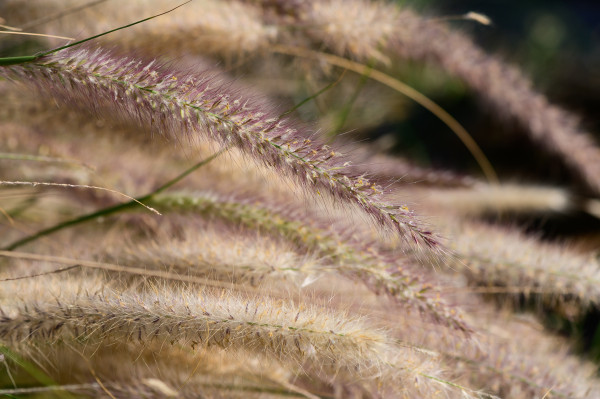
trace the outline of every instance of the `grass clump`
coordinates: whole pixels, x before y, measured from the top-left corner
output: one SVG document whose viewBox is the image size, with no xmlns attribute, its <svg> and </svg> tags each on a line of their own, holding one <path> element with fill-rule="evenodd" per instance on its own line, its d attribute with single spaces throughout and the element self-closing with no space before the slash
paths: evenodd
<svg viewBox="0 0 600 399">
<path fill-rule="evenodd" d="M 571 351 L 568 340 L 545 328 L 530 315 L 560 317 L 575 323 L 598 306 L 596 236 L 573 240 L 570 247 L 526 233 L 516 225 L 523 218 L 532 225 L 538 217 L 591 218 L 597 201 L 597 147 L 569 113 L 549 103 L 517 69 L 486 53 L 440 18 L 426 18 L 392 3 L 357 1 L 195 1 L 176 8 L 169 1 L 151 4 L 170 12 L 136 22 L 148 4 L 134 1 L 116 7 L 108 1 L 87 4 L 10 0 L 0 5 L 0 13 L 9 25 L 56 36 L 90 35 L 89 39 L 53 47 L 56 38 L 36 36 L 47 50 L 26 57 L 15 53 L 0 59 L 0 191 L 0 293 L 1 395 L 53 397 L 266 397 L 348 398 L 421 397 L 592 398 L 599 388 L 595 367 Z M 512 183 L 454 117 L 401 80 L 400 64 L 406 60 L 434 65 L 461 80 L 490 105 L 495 116 L 516 120 L 535 141 L 559 154 L 566 167 L 583 182 L 579 189 L 548 184 Z M 474 171 L 432 167 L 385 152 L 396 143 L 352 143 L 374 126 L 384 129 L 397 123 L 409 106 L 396 98 L 399 91 L 427 108 L 459 134 L 480 163 L 488 183 Z M 346 126 L 357 133 L 350 140 L 334 133 Z M 10 36 L 11 48 L 27 48 L 15 34 Z M 397 91 L 387 96 L 380 88 L 381 82 Z"/>
</svg>

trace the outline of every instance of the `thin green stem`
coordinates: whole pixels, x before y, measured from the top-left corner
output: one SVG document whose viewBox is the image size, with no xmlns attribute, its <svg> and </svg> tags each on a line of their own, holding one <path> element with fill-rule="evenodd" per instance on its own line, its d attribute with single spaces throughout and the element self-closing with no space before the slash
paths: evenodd
<svg viewBox="0 0 600 399">
<path fill-rule="evenodd" d="M 0 66 L 6 66 L 20 64 L 35 61 L 45 56 L 53 54 L 60 51 L 95 39 L 106 35 L 147 21 L 169 13 L 177 9 L 190 2 L 192 0 L 189 0 L 184 3 L 164 12 L 151 16 L 117 28 L 92 36 L 60 47 L 43 52 L 34 55 L 26 56 L 8 57 L 0 58 Z"/>
<path fill-rule="evenodd" d="M 225 147 L 209 157 L 197 163 L 182 173 L 150 193 L 125 203 L 120 204 L 102 209 L 55 225 L 19 240 L 1 249 L 11 251 L 44 236 L 46 236 L 68 227 L 83 223 L 84 222 L 119 212 L 134 206 L 139 203 L 150 200 L 152 197 L 164 191 L 180 181 L 187 176 L 196 170 L 205 165 L 229 149 Z"/>
<path fill-rule="evenodd" d="M 341 81 L 345 74 L 345 69 L 337 80 L 330 83 L 326 86 L 314 94 L 306 98 L 290 109 L 283 113 L 277 119 L 280 120 L 294 111 L 299 108 L 306 103 L 316 98 L 336 85 Z"/>
<path fill-rule="evenodd" d="M 369 70 L 366 70 L 364 74 L 362 74 L 359 82 L 356 86 L 351 97 L 341 110 L 337 125 L 331 131 L 329 135 L 332 142 L 336 135 L 340 133 L 346 122 L 354 104 L 364 86 L 367 82 L 370 76 L 370 73 L 375 62 L 371 62 L 367 65 Z"/>
</svg>

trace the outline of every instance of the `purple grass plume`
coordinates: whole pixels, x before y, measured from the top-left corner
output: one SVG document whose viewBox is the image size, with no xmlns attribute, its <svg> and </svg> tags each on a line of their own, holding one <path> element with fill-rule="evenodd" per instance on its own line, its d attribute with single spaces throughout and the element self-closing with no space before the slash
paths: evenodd
<svg viewBox="0 0 600 399">
<path fill-rule="evenodd" d="M 393 229 L 405 239 L 419 246 L 440 251 L 441 245 L 432 232 L 422 227 L 410 209 L 386 202 L 382 188 L 366 178 L 344 172 L 347 166 L 340 154 L 310 138 L 309 134 L 294 127 L 289 121 L 264 112 L 264 107 L 256 107 L 253 100 L 231 90 L 211 76 L 182 72 L 173 67 L 126 57 L 118 57 L 105 50 L 83 49 L 61 51 L 33 62 L 0 69 L 0 75 L 35 85 L 43 91 L 63 100 L 80 105 L 86 105 L 95 111 L 115 113 L 181 141 L 194 139 L 198 133 L 225 146 L 236 146 L 256 160 L 298 180 L 310 190 L 320 195 L 320 190 L 330 193 L 335 199 L 357 205 L 381 225 Z"/>
</svg>

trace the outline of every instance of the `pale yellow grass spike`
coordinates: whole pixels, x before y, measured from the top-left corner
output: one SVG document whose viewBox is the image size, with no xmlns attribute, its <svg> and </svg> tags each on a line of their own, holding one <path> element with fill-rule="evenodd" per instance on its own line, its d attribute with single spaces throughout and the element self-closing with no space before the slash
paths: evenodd
<svg viewBox="0 0 600 399">
<path fill-rule="evenodd" d="M 297 367 L 304 367 L 308 375 L 323 376 L 341 373 L 343 380 L 350 382 L 357 379 L 376 380 L 396 390 L 396 384 L 419 374 L 437 373 L 434 364 L 428 364 L 420 354 L 399 350 L 382 330 L 367 327 L 364 318 L 353 317 L 318 306 L 302 307 L 288 301 L 259 296 L 254 298 L 224 290 L 188 288 L 178 289 L 150 283 L 140 291 L 130 290 L 119 292 L 101 284 L 100 280 L 70 276 L 66 278 L 48 277 L 44 281 L 28 280 L 4 286 L 2 292 L 7 304 L 3 309 L 10 318 L 2 321 L 2 338 L 20 340 L 21 331 L 28 331 L 26 341 L 48 342 L 43 330 L 63 321 L 64 327 L 56 331 L 55 336 L 78 345 L 78 339 L 83 339 L 94 345 L 112 345 L 127 341 L 139 348 L 168 338 L 172 344 L 194 349 L 196 345 L 231 350 L 247 349 L 256 354 Z M 29 301 L 40 304 L 43 311 L 30 311 Z M 40 321 L 44 326 L 38 324 L 32 333 L 27 329 Z M 86 327 L 86 332 L 82 336 L 80 327 Z"/>
</svg>

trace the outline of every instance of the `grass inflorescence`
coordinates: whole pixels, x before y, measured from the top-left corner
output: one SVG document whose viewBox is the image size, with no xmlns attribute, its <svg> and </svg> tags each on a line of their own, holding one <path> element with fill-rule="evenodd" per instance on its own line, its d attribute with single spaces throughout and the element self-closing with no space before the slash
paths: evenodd
<svg viewBox="0 0 600 399">
<path fill-rule="evenodd" d="M 555 223 L 584 221 L 594 227 L 598 200 L 598 147 L 573 116 L 538 93 L 523 72 L 477 46 L 448 22 L 455 17 L 426 17 L 398 4 L 363 0 L 261 1 L 126 2 L 119 7 L 109 1 L 77 2 L 7 0 L 0 5 L 0 29 L 24 34 L 0 36 L 0 49 L 10 49 L 0 63 L 0 395 L 48 397 L 367 398 L 594 398 L 599 389 L 596 366 L 572 350 L 569 339 L 548 328 L 581 324 L 600 304 L 596 234 L 571 235 L 568 243 L 546 240 Z M 574 183 L 559 186 L 539 177 L 536 184 L 513 180 L 459 120 L 415 88 L 424 82 L 403 82 L 434 66 L 445 75 L 432 80 L 432 87 L 450 87 L 460 82 L 482 99 L 495 119 L 513 121 L 539 145 L 555 153 Z M 462 164 L 461 155 L 447 154 L 446 163 L 390 153 L 404 144 L 396 131 L 412 108 L 410 100 L 460 138 L 480 167 L 469 170 L 447 166 L 450 158 Z M 461 20 L 490 23 L 486 18 L 466 11 Z M 395 131 L 373 141 L 368 134 Z M 36 42 L 23 41 L 30 29 Z"/>
</svg>

